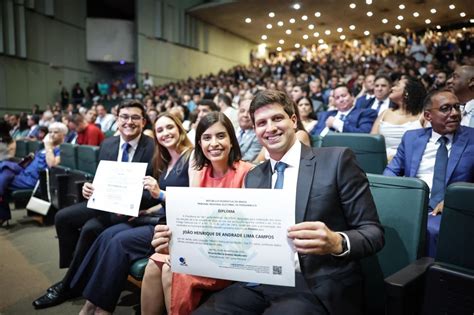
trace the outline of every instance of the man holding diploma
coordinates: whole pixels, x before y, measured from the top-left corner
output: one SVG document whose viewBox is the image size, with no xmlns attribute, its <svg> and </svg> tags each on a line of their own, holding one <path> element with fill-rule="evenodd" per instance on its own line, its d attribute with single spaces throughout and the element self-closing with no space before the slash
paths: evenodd
<svg viewBox="0 0 474 315">
<path fill-rule="evenodd" d="M 245 182 L 246 188 L 283 188 L 281 199 L 296 194 L 295 224 L 288 229 L 288 238 L 292 239 L 297 253 L 295 259 L 296 287 L 290 287 L 241 283 L 236 283 L 213 295 L 193 314 L 332 314 L 363 314 L 363 285 L 358 260 L 379 251 L 384 245 L 383 229 L 380 224 L 366 176 L 356 163 L 354 155 L 350 150 L 342 148 L 310 148 L 298 142 L 295 135 L 296 119 L 293 103 L 285 93 L 273 90 L 265 90 L 256 95 L 250 106 L 250 112 L 258 139 L 267 150 L 271 159 L 259 165 L 248 173 Z"/>
</svg>

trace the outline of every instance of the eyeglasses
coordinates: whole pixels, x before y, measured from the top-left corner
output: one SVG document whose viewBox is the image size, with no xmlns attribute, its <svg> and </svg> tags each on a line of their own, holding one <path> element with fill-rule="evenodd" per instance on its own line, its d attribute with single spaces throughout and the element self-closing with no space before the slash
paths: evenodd
<svg viewBox="0 0 474 315">
<path fill-rule="evenodd" d="M 442 113 L 445 114 L 451 113 L 451 112 L 453 109 L 459 112 L 462 112 L 464 109 L 465 105 L 463 104 L 455 104 L 451 105 L 447 104 L 448 105 L 444 105 L 439 108 L 433 108 L 429 110 L 437 110 Z"/>
<path fill-rule="evenodd" d="M 129 121 L 129 119 L 136 122 L 142 120 L 143 118 L 142 116 L 138 115 L 131 115 L 133 116 L 125 115 L 118 115 L 119 119 L 123 122 L 125 122 Z"/>
</svg>

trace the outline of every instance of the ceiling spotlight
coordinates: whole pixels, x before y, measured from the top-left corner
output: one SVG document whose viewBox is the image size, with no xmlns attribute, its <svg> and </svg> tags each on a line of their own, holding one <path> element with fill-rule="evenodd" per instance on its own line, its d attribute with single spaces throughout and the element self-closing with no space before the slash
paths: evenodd
<svg viewBox="0 0 474 315">
<path fill-rule="evenodd" d="M 365 30 L 364 33 L 365 36 L 369 36 L 370 34 L 371 33 L 367 30 Z"/>
<path fill-rule="evenodd" d="M 292 33 L 293 32 L 289 29 L 288 29 L 284 32 L 288 35 L 291 35 Z"/>
<path fill-rule="evenodd" d="M 292 18 L 288 21 L 292 24 L 296 23 L 295 22 L 295 19 L 293 18 Z"/>
<path fill-rule="evenodd" d="M 303 39 L 307 40 L 309 37 L 307 34 L 304 34 L 303 37 Z"/>
<path fill-rule="evenodd" d="M 314 32 L 313 35 L 315 37 L 319 37 L 320 36 L 319 32 Z"/>
<path fill-rule="evenodd" d="M 369 5 L 373 4 L 372 3 L 372 0 L 366 0 L 366 4 Z"/>
<path fill-rule="evenodd" d="M 277 25 L 281 27 L 282 26 L 284 25 L 283 21 L 279 21 L 278 20 Z"/>
<path fill-rule="evenodd" d="M 454 10 L 455 9 L 455 5 L 454 4 L 450 4 L 449 7 L 449 9 Z"/>
<path fill-rule="evenodd" d="M 400 4 L 399 7 L 400 10 L 404 10 L 405 9 L 405 5 L 404 4 Z"/>
<path fill-rule="evenodd" d="M 282 39 L 280 39 L 279 41 L 279 45 L 280 43 L 281 45 L 285 43 L 286 42 Z"/>
<path fill-rule="evenodd" d="M 433 14 L 434 14 L 438 11 L 434 8 L 433 8 L 429 11 Z"/>
<path fill-rule="evenodd" d="M 416 19 L 417 16 L 418 18 L 420 14 L 418 12 L 414 12 L 413 15 Z"/>
<path fill-rule="evenodd" d="M 430 24 L 431 22 L 431 20 L 430 19 L 426 19 L 425 22 L 426 24 Z"/>
<path fill-rule="evenodd" d="M 275 13 L 273 12 L 271 12 L 267 15 L 271 18 L 275 17 Z"/>
<path fill-rule="evenodd" d="M 305 21 L 309 18 L 305 15 L 304 15 L 300 18 Z"/>
<path fill-rule="evenodd" d="M 330 30 L 326 30 L 325 33 L 326 35 L 330 35 L 331 33 L 331 31 Z"/>
<path fill-rule="evenodd" d="M 383 20 L 382 18 L 382 22 L 383 24 L 387 24 L 388 23 L 388 19 L 384 18 Z"/>
<path fill-rule="evenodd" d="M 324 40 L 323 39 L 319 39 L 318 42 L 319 44 L 323 44 L 324 42 Z"/>
<path fill-rule="evenodd" d="M 296 48 L 300 48 L 302 46 L 298 43 L 297 43 L 293 46 Z"/>
<path fill-rule="evenodd" d="M 470 19 L 470 23 L 474 23 L 474 19 Z"/>
<path fill-rule="evenodd" d="M 396 18 L 401 21 L 405 18 L 401 15 L 400 15 Z"/>
<path fill-rule="evenodd" d="M 267 24 L 266 27 L 268 29 L 272 29 L 272 24 Z"/>
<path fill-rule="evenodd" d="M 354 3 L 352 3 L 348 6 L 352 9 L 355 9 L 356 8 L 356 4 Z"/>
<path fill-rule="evenodd" d="M 277 47 L 276 50 L 280 52 L 281 50 L 282 52 L 282 48 L 281 47 Z"/>
<path fill-rule="evenodd" d="M 350 25 L 349 28 L 351 30 L 355 30 L 356 26 L 355 28 L 355 25 Z"/>
<path fill-rule="evenodd" d="M 320 17 L 321 15 L 321 13 L 319 12 L 315 12 L 314 16 L 315 14 L 315 17 Z"/>
<path fill-rule="evenodd" d="M 251 18 L 246 18 L 245 21 L 247 23 L 251 23 L 252 22 Z"/>
<path fill-rule="evenodd" d="M 316 27 L 312 24 L 310 24 L 309 26 L 308 24 L 308 29 L 312 30 Z"/>
<path fill-rule="evenodd" d="M 465 17 L 466 15 L 466 13 L 465 12 L 461 12 L 459 15 L 462 17 Z"/>
<path fill-rule="evenodd" d="M 301 5 L 297 3 L 293 5 L 293 7 L 295 10 L 299 10 L 301 7 Z"/>
<path fill-rule="evenodd" d="M 346 38 L 346 36 L 345 35 L 341 35 L 340 38 L 341 40 L 345 40 Z"/>
<path fill-rule="evenodd" d="M 399 30 L 400 28 L 401 30 L 401 27 L 398 23 L 396 26 L 395 24 L 395 29 Z"/>
<path fill-rule="evenodd" d="M 343 28 L 339 27 L 338 29 L 337 27 L 337 32 L 341 33 L 343 30 Z"/>
<path fill-rule="evenodd" d="M 440 30 L 442 28 L 440 27 L 442 26 L 438 25 L 437 24 L 436 29 Z"/>
<path fill-rule="evenodd" d="M 262 35 L 261 38 L 263 40 L 267 40 L 268 36 L 267 38 L 267 35 Z"/>
<path fill-rule="evenodd" d="M 370 17 L 373 16 L 373 12 L 371 11 L 369 11 L 365 14 Z"/>
</svg>

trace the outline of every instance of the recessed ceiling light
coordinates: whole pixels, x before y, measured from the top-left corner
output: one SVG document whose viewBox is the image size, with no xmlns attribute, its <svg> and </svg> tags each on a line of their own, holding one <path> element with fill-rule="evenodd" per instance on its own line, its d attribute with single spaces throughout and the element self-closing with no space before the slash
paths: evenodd
<svg viewBox="0 0 474 315">
<path fill-rule="evenodd" d="M 442 28 L 440 27 L 442 26 L 438 25 L 437 24 L 436 29 L 440 30 Z"/>
<path fill-rule="evenodd" d="M 401 30 L 401 27 L 398 23 L 396 26 L 395 24 L 395 29 L 399 30 L 400 28 Z"/>
<path fill-rule="evenodd" d="M 293 46 L 296 48 L 300 48 L 302 46 L 298 43 L 297 43 Z"/>
<path fill-rule="evenodd" d="M 331 31 L 330 30 L 326 30 L 325 33 L 326 35 L 330 35 L 331 33 Z"/>
<path fill-rule="evenodd" d="M 461 17 L 465 17 L 466 15 L 466 13 L 465 12 L 461 12 L 460 15 Z"/>
<path fill-rule="evenodd" d="M 292 33 L 293 32 L 289 29 L 288 29 L 284 32 L 288 35 L 291 35 Z"/>
<path fill-rule="evenodd" d="M 319 44 L 323 44 L 324 42 L 324 40 L 323 39 L 319 39 L 318 42 Z"/>
<path fill-rule="evenodd" d="M 415 17 L 419 17 L 420 14 L 418 12 L 414 12 L 413 15 Z"/>
<path fill-rule="evenodd" d="M 268 29 L 272 29 L 272 24 L 267 24 L 266 27 Z"/>
<path fill-rule="evenodd" d="M 307 40 L 309 37 L 307 34 L 304 34 L 303 37 L 303 39 Z"/>
<path fill-rule="evenodd" d="M 300 18 L 305 21 L 309 18 L 305 15 L 304 15 Z"/>
<path fill-rule="evenodd" d="M 404 10 L 405 9 L 405 5 L 404 4 L 400 4 L 399 7 L 399 9 Z"/>
<path fill-rule="evenodd" d="M 356 26 L 355 28 L 355 25 L 350 25 L 349 28 L 351 30 L 355 30 Z"/>
<path fill-rule="evenodd" d="M 431 22 L 431 20 L 430 19 L 426 19 L 425 22 L 426 24 L 430 24 Z"/>
<path fill-rule="evenodd" d="M 271 12 L 267 15 L 271 18 L 275 17 L 275 13 L 273 12 Z"/>
<path fill-rule="evenodd" d="M 277 25 L 281 27 L 282 26 L 284 25 L 283 21 L 279 21 L 278 20 Z"/>
<path fill-rule="evenodd" d="M 247 23 L 251 23 L 252 22 L 251 18 L 246 18 L 245 21 Z"/>
<path fill-rule="evenodd" d="M 315 26 L 313 24 L 309 24 L 308 27 L 308 29 L 313 30 Z"/>
<path fill-rule="evenodd" d="M 405 18 L 401 15 L 400 15 L 396 18 L 401 21 Z"/>
<path fill-rule="evenodd" d="M 295 10 L 299 10 L 301 7 L 301 5 L 297 3 L 293 5 L 293 7 Z"/>
<path fill-rule="evenodd" d="M 280 39 L 279 42 L 279 44 L 283 44 L 286 42 L 282 39 Z"/>
<path fill-rule="evenodd" d="M 474 19 L 470 19 L 470 23 L 474 23 Z"/>
<path fill-rule="evenodd" d="M 372 3 L 372 0 L 366 0 L 366 4 L 369 5 L 373 4 Z"/>
<path fill-rule="evenodd" d="M 433 14 L 434 14 L 438 11 L 434 8 L 433 8 L 429 11 Z"/>
<path fill-rule="evenodd" d="M 343 28 L 339 27 L 338 29 L 337 27 L 337 32 L 341 33 L 343 30 Z"/>
<path fill-rule="evenodd" d="M 288 21 L 292 24 L 296 23 L 295 22 L 295 19 L 293 18 L 292 18 Z"/>
<path fill-rule="evenodd" d="M 449 7 L 449 9 L 454 10 L 455 9 L 455 5 L 454 4 L 450 4 Z"/>
<path fill-rule="evenodd" d="M 281 47 L 277 47 L 276 51 L 277 50 L 278 51 L 282 51 L 282 48 Z"/>
<path fill-rule="evenodd" d="M 319 37 L 320 35 L 320 33 L 318 32 L 314 32 L 313 35 L 315 37 Z"/>
<path fill-rule="evenodd" d="M 371 11 L 369 11 L 365 14 L 370 17 L 373 16 L 373 12 Z"/>
<path fill-rule="evenodd" d="M 268 36 L 267 38 L 267 35 L 262 35 L 261 38 L 263 40 L 267 40 Z"/>
<path fill-rule="evenodd" d="M 348 6 L 352 9 L 355 9 L 356 8 L 356 4 L 354 3 L 352 3 Z"/>
<path fill-rule="evenodd" d="M 346 36 L 345 35 L 341 35 L 340 38 L 341 40 L 345 40 L 346 38 Z"/>
<path fill-rule="evenodd" d="M 315 14 L 315 17 L 320 17 L 321 15 L 321 13 L 319 12 L 315 12 L 314 16 Z"/>
<path fill-rule="evenodd" d="M 382 18 L 382 22 L 383 24 L 387 24 L 388 23 L 388 19 L 384 18 L 383 20 Z"/>
<path fill-rule="evenodd" d="M 370 35 L 370 33 L 367 29 L 366 31 L 365 29 L 364 34 L 366 36 Z"/>
</svg>

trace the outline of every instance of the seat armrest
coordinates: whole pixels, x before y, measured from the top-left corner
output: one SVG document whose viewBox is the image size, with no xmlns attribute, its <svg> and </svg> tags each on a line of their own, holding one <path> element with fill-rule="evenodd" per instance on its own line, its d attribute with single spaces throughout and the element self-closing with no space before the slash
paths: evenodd
<svg viewBox="0 0 474 315">
<path fill-rule="evenodd" d="M 82 188 L 84 184 L 84 183 L 89 182 L 85 180 L 81 180 L 79 181 L 75 181 L 74 184 L 76 188 L 76 193 L 77 201 L 75 202 L 81 202 L 85 200 L 85 199 L 82 194 Z"/>
<path fill-rule="evenodd" d="M 434 259 L 430 257 L 423 257 L 385 279 L 385 285 L 387 298 L 386 309 L 386 314 L 391 315 L 400 314 L 418 314 L 421 310 L 424 287 L 424 281 L 425 273 L 428 267 L 433 264 Z"/>
</svg>

